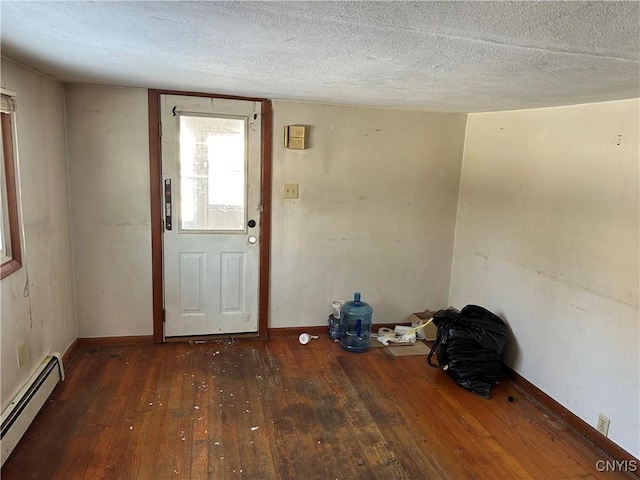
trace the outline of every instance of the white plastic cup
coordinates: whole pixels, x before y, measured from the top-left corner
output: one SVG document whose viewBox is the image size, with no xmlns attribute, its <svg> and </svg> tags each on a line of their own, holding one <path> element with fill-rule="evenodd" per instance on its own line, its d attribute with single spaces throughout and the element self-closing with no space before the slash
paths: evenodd
<svg viewBox="0 0 640 480">
<path fill-rule="evenodd" d="M 318 339 L 319 337 L 314 335 L 310 335 L 306 333 L 302 333 L 299 337 L 299 342 L 304 345 L 308 344 L 309 343 L 311 339 Z"/>
<path fill-rule="evenodd" d="M 341 311 L 346 301 L 342 300 L 335 300 L 332 302 L 332 306 L 334 310 L 334 317 L 339 319 L 341 315 Z"/>
</svg>

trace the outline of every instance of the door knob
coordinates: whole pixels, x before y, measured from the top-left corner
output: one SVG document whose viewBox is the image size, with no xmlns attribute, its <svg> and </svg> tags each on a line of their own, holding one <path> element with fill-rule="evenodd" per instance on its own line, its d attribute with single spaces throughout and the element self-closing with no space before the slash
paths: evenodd
<svg viewBox="0 0 640 480">
<path fill-rule="evenodd" d="M 248 227 L 253 228 L 256 226 L 256 221 L 252 219 L 248 221 Z"/>
</svg>

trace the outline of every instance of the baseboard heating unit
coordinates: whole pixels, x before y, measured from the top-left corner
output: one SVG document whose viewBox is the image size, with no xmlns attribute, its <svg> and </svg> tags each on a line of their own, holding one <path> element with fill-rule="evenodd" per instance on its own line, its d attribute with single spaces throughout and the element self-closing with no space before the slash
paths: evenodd
<svg viewBox="0 0 640 480">
<path fill-rule="evenodd" d="M 2 411 L 0 436 L 1 464 L 3 465 L 24 434 L 35 417 L 50 396 L 58 382 L 64 379 L 64 370 L 61 356 L 57 353 L 53 353 L 46 357 L 33 375 L 8 406 Z"/>
</svg>

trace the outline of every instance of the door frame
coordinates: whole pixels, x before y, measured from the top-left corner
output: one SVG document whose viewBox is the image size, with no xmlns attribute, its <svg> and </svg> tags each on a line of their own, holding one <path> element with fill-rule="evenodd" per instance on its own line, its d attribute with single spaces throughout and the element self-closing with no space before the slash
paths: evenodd
<svg viewBox="0 0 640 480">
<path fill-rule="evenodd" d="M 167 90 L 149 89 L 148 95 L 149 147 L 151 226 L 152 270 L 153 342 L 158 343 L 165 343 L 164 318 L 163 249 L 162 223 L 163 215 L 162 158 L 160 131 L 160 95 L 177 95 L 208 98 L 215 98 L 261 102 L 261 150 L 260 154 L 261 170 L 261 223 L 259 256 L 258 303 L 258 328 L 257 337 L 264 338 L 268 337 L 269 315 L 269 295 L 271 224 L 272 162 L 272 130 L 273 126 L 271 101 L 269 99 Z"/>
</svg>

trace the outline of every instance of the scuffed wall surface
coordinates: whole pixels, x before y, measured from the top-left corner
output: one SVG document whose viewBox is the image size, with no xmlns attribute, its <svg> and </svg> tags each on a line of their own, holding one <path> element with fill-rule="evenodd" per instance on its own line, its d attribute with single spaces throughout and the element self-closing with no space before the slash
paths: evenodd
<svg viewBox="0 0 640 480">
<path fill-rule="evenodd" d="M 151 253 L 147 90 L 139 89 L 65 85 L 66 100 L 75 272 L 79 337 L 152 335 L 152 322 Z"/>
<path fill-rule="evenodd" d="M 16 116 L 18 165 L 22 208 L 21 222 L 23 230 L 23 268 L 1 280 L 1 401 L 3 409 L 37 368 L 46 355 L 56 351 L 63 354 L 77 337 L 73 286 L 67 172 L 65 145 L 63 90 L 60 83 L 23 67 L 3 57 L 1 74 L 2 86 L 16 93 L 18 105 Z M 18 365 L 17 348 L 20 343 L 25 343 L 28 354 L 26 363 L 20 369 Z"/>
<path fill-rule="evenodd" d="M 354 291 L 361 291 L 363 300 L 372 305 L 374 323 L 401 322 L 412 312 L 430 308 L 445 308 L 447 304 L 453 239 L 466 115 L 443 114 L 276 101 L 274 105 L 273 210 L 270 327 L 282 327 L 326 324 L 333 299 L 352 300 Z M 282 140 L 283 127 L 292 124 L 308 125 L 309 149 L 303 151 L 284 149 Z M 283 183 L 299 183 L 299 200 L 283 199 Z"/>
<path fill-rule="evenodd" d="M 640 383 L 639 332 L 639 110 L 638 99 L 580 106 L 469 115 L 452 274 L 450 302 L 458 308 L 473 302 L 487 307 L 508 321 L 514 334 L 505 359 L 509 366 L 593 427 L 600 411 L 611 419 L 609 437 L 636 457 L 640 456 L 639 434 Z"/>
</svg>

